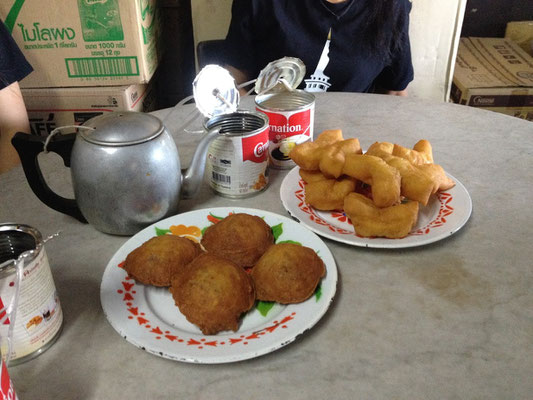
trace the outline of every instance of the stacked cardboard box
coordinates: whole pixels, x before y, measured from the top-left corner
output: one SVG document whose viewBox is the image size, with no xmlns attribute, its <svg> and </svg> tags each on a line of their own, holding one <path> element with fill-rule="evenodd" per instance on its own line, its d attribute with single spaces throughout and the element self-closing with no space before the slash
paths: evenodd
<svg viewBox="0 0 533 400">
<path fill-rule="evenodd" d="M 57 88 L 28 88 L 22 89 L 25 102 L 29 117 L 32 134 L 39 135 L 47 135 L 58 126 L 65 126 L 80 125 L 91 118 L 104 113 L 116 111 L 149 111 L 153 107 L 148 103 L 152 97 L 148 92 L 149 88 L 146 84 L 134 84 L 132 85 L 117 86 Z"/>
<path fill-rule="evenodd" d="M 529 54 L 533 57 L 533 21 L 513 21 L 507 23 L 505 34 L 505 38 L 513 41 Z"/>
<path fill-rule="evenodd" d="M 156 0 L 55 0 L 45 4 L 40 0 L 1 0 L 0 5 L 0 14 L 17 43 L 35 70 L 20 83 L 34 133 L 43 134 L 53 126 L 71 125 L 83 123 L 89 116 L 111 111 L 150 111 L 150 107 L 154 104 L 149 83 L 157 67 L 157 35 L 158 27 L 155 6 Z"/>
<path fill-rule="evenodd" d="M 502 38 L 472 38 L 461 38 L 456 61 L 451 94 L 451 98 L 453 102 L 483 109 L 499 112 L 533 121 L 533 58 L 512 41 Z"/>
</svg>

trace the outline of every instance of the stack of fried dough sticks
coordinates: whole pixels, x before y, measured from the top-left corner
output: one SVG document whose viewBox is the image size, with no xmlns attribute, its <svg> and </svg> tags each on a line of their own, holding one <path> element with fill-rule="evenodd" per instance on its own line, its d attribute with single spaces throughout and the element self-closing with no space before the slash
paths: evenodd
<svg viewBox="0 0 533 400">
<path fill-rule="evenodd" d="M 401 238 L 407 236 L 417 222 L 420 204 L 427 205 L 431 196 L 437 192 L 452 188 L 456 184 L 446 174 L 440 165 L 434 164 L 431 144 L 426 140 L 419 140 L 412 149 L 388 142 L 375 142 L 363 153 L 358 139 L 344 139 L 341 130 L 325 130 L 315 140 L 303 143 L 294 147 L 289 156 L 300 167 L 299 174 L 305 182 L 305 202 L 318 210 L 344 211 L 353 224 L 356 234 L 365 237 Z"/>
</svg>

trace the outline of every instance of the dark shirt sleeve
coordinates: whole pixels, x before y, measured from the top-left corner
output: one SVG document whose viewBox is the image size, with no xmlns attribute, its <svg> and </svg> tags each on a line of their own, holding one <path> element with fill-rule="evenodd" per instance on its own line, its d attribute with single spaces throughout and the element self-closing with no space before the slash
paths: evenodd
<svg viewBox="0 0 533 400">
<path fill-rule="evenodd" d="M 3 21 L 0 19 L 0 89 L 3 89 L 13 83 L 21 80 L 34 70 L 31 66 L 22 53 L 6 27 Z"/>
<path fill-rule="evenodd" d="M 398 2 L 399 11 L 398 13 L 399 17 L 397 21 L 399 25 L 399 45 L 394 47 L 391 52 L 391 60 L 374 81 L 374 87 L 386 90 L 400 91 L 406 89 L 408 85 L 414 78 L 414 72 L 412 62 L 409 35 L 409 14 L 411 10 L 411 3 L 407 0 L 402 0 Z"/>
</svg>

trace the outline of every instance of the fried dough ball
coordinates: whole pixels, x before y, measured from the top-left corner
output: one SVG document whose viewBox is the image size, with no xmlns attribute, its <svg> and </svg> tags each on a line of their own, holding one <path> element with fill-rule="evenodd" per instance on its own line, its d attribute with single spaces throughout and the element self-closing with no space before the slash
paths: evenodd
<svg viewBox="0 0 533 400">
<path fill-rule="evenodd" d="M 273 244 L 274 240 L 271 228 L 262 218 L 244 213 L 237 213 L 228 216 L 219 222 L 211 226 L 204 232 L 201 243 L 207 252 L 229 260 L 242 267 L 252 267 L 266 250 Z"/>
<path fill-rule="evenodd" d="M 348 178 L 333 179 L 329 179 L 307 183 L 305 186 L 305 202 L 311 206 L 318 210 L 342 210 L 344 205 L 344 197 L 355 190 L 357 181 L 353 178 L 346 177 Z"/>
<path fill-rule="evenodd" d="M 198 326 L 204 335 L 213 335 L 221 331 L 229 330 L 237 331 L 240 323 L 240 316 L 245 312 L 251 309 L 255 302 L 255 292 L 252 279 L 244 269 L 229 261 L 213 255 L 204 253 L 191 262 L 182 276 L 173 278 L 170 290 L 176 305 L 189 322 Z"/>
<path fill-rule="evenodd" d="M 351 155 L 347 157 L 343 169 L 343 173 L 367 184 L 371 186 L 372 196 L 377 207 L 388 207 L 400 202 L 401 176 L 397 169 L 390 166 L 381 158 L 374 156 L 373 155 Z"/>
<path fill-rule="evenodd" d="M 273 301 L 284 304 L 303 302 L 312 295 L 321 279 L 327 273 L 323 262 L 313 249 L 292 243 L 281 243 L 271 246 L 254 267 L 251 274 L 256 290 L 257 299 L 265 301 Z"/>
<path fill-rule="evenodd" d="M 417 222 L 419 206 L 419 202 L 413 201 L 384 208 L 378 208 L 369 198 L 357 193 L 351 193 L 344 199 L 344 211 L 351 221 L 357 234 L 364 237 L 404 238 L 408 234 Z"/>
<path fill-rule="evenodd" d="M 157 286 L 169 286 L 171 278 L 175 275 L 181 275 L 186 266 L 202 252 L 201 248 L 198 243 L 192 241 L 186 238 L 174 235 L 164 235 L 151 238 L 139 247 L 135 249 L 127 255 L 124 265 L 126 272 L 137 281 L 141 283 Z"/>
</svg>

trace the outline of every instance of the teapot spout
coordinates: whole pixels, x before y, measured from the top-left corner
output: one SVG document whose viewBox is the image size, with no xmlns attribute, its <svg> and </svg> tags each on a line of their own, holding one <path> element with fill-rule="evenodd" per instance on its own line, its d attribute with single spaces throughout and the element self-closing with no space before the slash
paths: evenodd
<svg viewBox="0 0 533 400">
<path fill-rule="evenodd" d="M 181 197 L 186 199 L 194 197 L 201 185 L 204 175 L 207 152 L 209 145 L 220 133 L 220 128 L 216 128 L 208 131 L 203 137 L 198 144 L 189 167 L 185 171 L 182 178 Z"/>
</svg>

